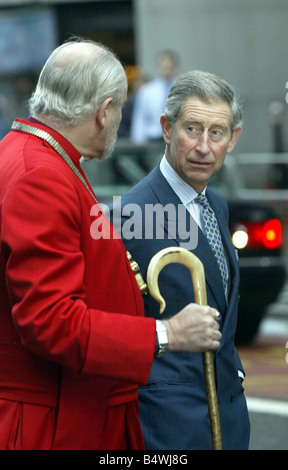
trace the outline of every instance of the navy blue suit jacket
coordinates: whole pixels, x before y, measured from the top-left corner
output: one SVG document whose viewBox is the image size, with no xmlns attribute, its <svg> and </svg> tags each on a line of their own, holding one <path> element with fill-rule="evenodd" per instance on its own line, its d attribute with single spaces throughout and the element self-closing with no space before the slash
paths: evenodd
<svg viewBox="0 0 288 470">
<path fill-rule="evenodd" d="M 170 353 L 154 361 L 147 386 L 139 388 L 140 418 L 147 449 L 168 450 L 211 449 L 211 438 L 201 354 Z M 228 208 L 225 200 L 207 187 L 207 197 L 216 215 L 229 263 L 230 276 L 229 297 L 227 305 L 217 263 L 205 236 L 192 220 L 190 214 L 186 211 L 187 223 L 191 223 L 191 230 L 198 230 L 198 244 L 192 251 L 203 262 L 205 273 L 208 305 L 217 309 L 221 314 L 221 324 L 222 336 L 220 348 L 214 353 L 215 372 L 224 449 L 247 449 L 250 430 L 246 401 L 243 392 L 242 382 L 238 375 L 238 369 L 244 371 L 234 344 L 234 338 L 237 320 L 239 276 L 238 261 L 232 244 L 228 226 Z M 157 204 L 164 207 L 168 204 L 179 205 L 181 201 L 161 173 L 158 165 L 153 171 L 121 199 L 122 209 L 121 213 L 122 235 L 123 242 L 135 261 L 139 264 L 143 278 L 145 279 L 148 265 L 154 254 L 166 247 L 183 245 L 182 231 L 186 232 L 186 227 L 176 226 L 176 230 L 171 230 L 174 215 L 165 210 L 162 219 L 158 217 L 158 230 L 162 225 L 164 236 L 157 237 L 155 226 L 153 235 L 145 233 L 145 209 Z M 163 314 L 159 315 L 159 304 L 149 295 L 144 297 L 146 315 L 159 319 L 174 315 L 189 303 L 194 301 L 194 297 L 190 273 L 185 266 L 178 264 L 171 264 L 163 268 L 159 276 L 159 288 L 166 302 L 166 308 Z M 137 204 L 141 210 L 131 211 L 129 204 Z M 130 231 L 134 230 L 134 236 L 127 237 L 127 227 L 129 223 Z M 119 228 L 119 219 L 112 222 Z"/>
</svg>

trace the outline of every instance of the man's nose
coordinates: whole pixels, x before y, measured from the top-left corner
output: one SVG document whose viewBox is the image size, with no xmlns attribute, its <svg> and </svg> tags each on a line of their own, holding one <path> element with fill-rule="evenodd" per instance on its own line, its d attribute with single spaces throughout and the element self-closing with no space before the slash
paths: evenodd
<svg viewBox="0 0 288 470">
<path fill-rule="evenodd" d="M 199 136 L 198 137 L 197 146 L 196 144 L 196 149 L 199 153 L 203 154 L 207 154 L 210 150 L 209 141 L 209 136 L 207 132 L 201 132 Z"/>
</svg>

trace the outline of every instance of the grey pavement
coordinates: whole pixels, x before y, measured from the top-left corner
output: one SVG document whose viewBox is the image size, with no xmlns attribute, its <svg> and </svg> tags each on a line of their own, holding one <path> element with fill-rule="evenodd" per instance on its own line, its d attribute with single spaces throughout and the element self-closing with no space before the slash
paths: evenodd
<svg viewBox="0 0 288 470">
<path fill-rule="evenodd" d="M 251 437 L 249 450 L 288 450 L 288 389 L 287 392 L 287 401 L 258 399 L 247 397 L 248 408 L 249 412 L 251 427 Z M 288 284 L 284 288 L 277 302 L 269 307 L 260 328 L 260 335 L 277 336 L 282 337 L 288 341 Z M 287 365 L 287 374 L 288 372 L 288 363 Z"/>
</svg>

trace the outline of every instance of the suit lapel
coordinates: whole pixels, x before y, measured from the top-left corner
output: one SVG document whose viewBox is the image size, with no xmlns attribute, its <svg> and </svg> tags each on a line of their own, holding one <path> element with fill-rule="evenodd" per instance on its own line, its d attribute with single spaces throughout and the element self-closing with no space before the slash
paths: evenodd
<svg viewBox="0 0 288 470">
<path fill-rule="evenodd" d="M 203 263 L 206 281 L 218 305 L 220 311 L 224 314 L 227 308 L 225 296 L 223 288 L 221 276 L 216 259 L 205 236 L 199 227 L 197 225 L 198 237 L 198 241 L 196 247 L 191 250 L 201 261 Z M 148 181 L 162 207 L 168 204 L 172 204 L 177 207 L 182 204 L 179 198 L 163 176 L 158 166 L 148 175 Z M 165 212 L 164 227 L 170 236 L 172 238 L 181 246 L 185 247 L 183 240 L 182 232 L 186 232 L 186 227 L 192 227 L 196 225 L 195 222 L 188 211 L 186 209 L 186 226 L 184 229 L 176 225 L 176 233 L 172 233 L 169 227 L 169 222 L 175 222 L 170 218 L 169 220 L 169 213 Z M 224 227 L 224 223 L 220 224 Z"/>
</svg>

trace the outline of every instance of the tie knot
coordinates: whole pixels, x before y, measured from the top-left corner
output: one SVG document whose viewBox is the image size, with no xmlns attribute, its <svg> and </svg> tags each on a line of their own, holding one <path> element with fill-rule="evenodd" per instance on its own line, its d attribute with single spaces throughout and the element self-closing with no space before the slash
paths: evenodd
<svg viewBox="0 0 288 470">
<path fill-rule="evenodd" d="M 200 193 L 194 200 L 195 203 L 199 204 L 204 207 L 209 207 L 209 203 L 208 200 L 204 194 Z"/>
</svg>

